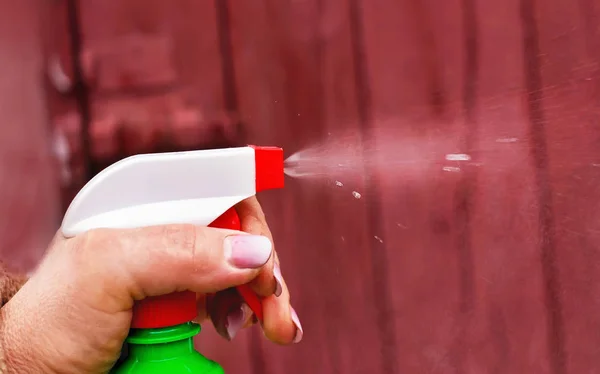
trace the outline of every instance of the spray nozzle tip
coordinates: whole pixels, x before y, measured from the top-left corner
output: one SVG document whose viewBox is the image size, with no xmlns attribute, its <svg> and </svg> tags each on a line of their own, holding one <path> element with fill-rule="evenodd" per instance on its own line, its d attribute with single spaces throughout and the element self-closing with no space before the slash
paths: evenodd
<svg viewBox="0 0 600 374">
<path fill-rule="evenodd" d="M 259 192 L 263 190 L 280 188 L 284 188 L 284 160 L 283 149 L 278 147 L 262 146 L 251 146 L 255 151 L 256 183 L 256 191 Z"/>
</svg>

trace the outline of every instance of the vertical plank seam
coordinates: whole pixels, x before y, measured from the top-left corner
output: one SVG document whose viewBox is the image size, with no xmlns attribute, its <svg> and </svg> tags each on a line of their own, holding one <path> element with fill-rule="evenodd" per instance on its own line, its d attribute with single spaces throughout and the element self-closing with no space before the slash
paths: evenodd
<svg viewBox="0 0 600 374">
<path fill-rule="evenodd" d="M 81 56 L 83 45 L 80 21 L 80 9 L 78 6 L 78 0 L 67 0 L 67 12 L 68 26 L 70 41 L 71 62 L 73 74 L 73 90 L 76 100 L 76 104 L 81 120 L 80 125 L 80 129 L 83 161 L 85 169 L 84 175 L 87 180 L 91 179 L 95 173 L 100 170 L 95 170 L 94 162 L 92 158 L 90 133 L 91 115 L 91 108 L 89 94 L 89 89 L 86 84 L 81 65 Z"/>
<path fill-rule="evenodd" d="M 414 12 L 416 24 L 416 30 L 419 35 L 417 41 L 422 49 L 422 58 L 425 58 L 426 83 L 428 90 L 428 102 L 433 113 L 433 115 L 439 118 L 443 118 L 446 113 L 448 104 L 445 91 L 441 68 L 443 64 L 436 56 L 436 51 L 435 30 L 431 24 L 431 20 L 428 16 L 427 12 L 428 8 L 426 3 L 422 1 L 412 1 L 409 12 Z"/>
<path fill-rule="evenodd" d="M 267 374 L 271 372 L 267 368 L 267 364 L 263 348 L 262 347 L 262 341 L 261 334 L 255 329 L 252 330 L 248 341 L 249 343 L 248 350 L 250 357 L 250 372 L 254 374 Z"/>
<path fill-rule="evenodd" d="M 477 92 L 477 79 L 479 71 L 479 45 L 478 37 L 479 30 L 477 22 L 475 4 L 475 0 L 463 0 L 463 22 L 465 49 L 465 76 L 463 96 L 466 117 L 468 124 L 472 124 L 476 125 L 476 120 L 474 114 L 476 106 Z M 467 134 L 467 145 L 472 147 L 475 143 L 476 133 L 469 131 Z"/>
<path fill-rule="evenodd" d="M 229 0 L 215 0 L 215 5 L 217 20 L 217 31 L 222 69 L 223 98 L 226 111 L 237 112 L 238 108 L 238 98 L 235 71 L 233 59 L 233 51 L 231 33 L 231 27 L 229 7 Z"/>
<path fill-rule="evenodd" d="M 540 226 L 540 251 L 547 316 L 547 340 L 552 372 L 556 374 L 566 374 L 566 359 L 564 343 L 564 331 L 562 309 L 559 293 L 560 289 L 556 259 L 555 224 L 553 213 L 552 190 L 550 183 L 547 146 L 545 138 L 545 115 L 542 107 L 543 93 L 543 84 L 541 70 L 539 36 L 534 12 L 535 8 L 534 0 L 520 0 L 521 23 L 523 30 L 523 37 L 525 81 L 528 108 L 529 124 L 530 147 L 535 166 L 535 181 L 538 191 L 539 218 Z"/>
<path fill-rule="evenodd" d="M 381 341 L 382 362 L 381 373 L 397 373 L 400 358 L 398 353 L 395 318 L 393 304 L 391 298 L 391 287 L 388 266 L 388 260 L 385 246 L 379 242 L 375 243 L 373 239 L 376 235 L 383 237 L 381 230 L 383 229 L 381 193 L 377 177 L 365 166 L 364 172 L 365 178 L 365 187 L 369 196 L 373 198 L 367 206 L 367 225 L 368 239 L 372 241 L 369 250 L 371 257 L 373 292 L 373 296 L 375 311 L 375 324 Z M 370 90 L 368 79 L 367 62 L 365 54 L 365 32 L 360 13 L 362 8 L 360 0 L 349 0 L 349 10 L 351 38 L 357 101 L 357 108 L 362 138 L 363 149 L 366 142 L 374 142 L 372 94 Z M 363 154 L 364 159 L 368 158 L 369 154 Z"/>
<path fill-rule="evenodd" d="M 455 193 L 455 204 L 454 209 L 459 227 L 458 248 L 459 272 L 459 300 L 460 322 L 458 341 L 455 360 L 456 368 L 460 372 L 464 371 L 468 342 L 469 325 L 472 317 L 474 306 L 474 261 L 471 237 L 472 231 L 472 210 L 477 184 L 478 171 L 476 169 L 470 172 L 466 172 L 460 180 Z M 478 52 L 478 29 L 475 11 L 475 4 L 473 0 L 462 0 L 462 6 L 464 55 L 463 106 L 465 122 L 465 137 L 463 145 L 468 153 L 475 147 L 477 139 L 477 121 L 474 113 L 476 108 L 477 80 L 479 67 Z"/>
</svg>

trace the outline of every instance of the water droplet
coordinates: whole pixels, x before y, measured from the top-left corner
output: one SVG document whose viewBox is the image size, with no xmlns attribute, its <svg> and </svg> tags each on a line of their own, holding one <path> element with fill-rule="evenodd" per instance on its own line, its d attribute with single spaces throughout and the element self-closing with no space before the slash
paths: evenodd
<svg viewBox="0 0 600 374">
<path fill-rule="evenodd" d="M 373 237 L 381 243 L 383 243 L 383 241 L 380 237 L 376 236 Z"/>
<path fill-rule="evenodd" d="M 445 166 L 441 169 L 444 171 L 451 172 L 459 172 L 462 170 L 458 167 L 455 167 Z"/>
<path fill-rule="evenodd" d="M 337 181 L 335 182 L 336 186 L 341 187 L 343 187 L 343 183 L 339 181 Z"/>
<path fill-rule="evenodd" d="M 471 157 L 467 154 L 447 154 L 445 158 L 449 161 L 467 161 L 471 159 Z"/>
<path fill-rule="evenodd" d="M 500 138 L 496 139 L 496 142 L 501 143 L 511 143 L 519 141 L 517 140 L 519 139 L 514 137 L 511 137 L 507 138 Z"/>
<path fill-rule="evenodd" d="M 345 240 L 344 236 L 341 236 L 341 240 L 344 241 L 345 241 Z"/>
<path fill-rule="evenodd" d="M 354 197 L 354 198 L 359 199 L 361 198 L 361 194 L 359 192 L 355 191 L 353 191 L 352 194 Z"/>
<path fill-rule="evenodd" d="M 396 223 L 397 226 L 403 229 L 408 229 L 408 227 L 400 223 Z"/>
</svg>

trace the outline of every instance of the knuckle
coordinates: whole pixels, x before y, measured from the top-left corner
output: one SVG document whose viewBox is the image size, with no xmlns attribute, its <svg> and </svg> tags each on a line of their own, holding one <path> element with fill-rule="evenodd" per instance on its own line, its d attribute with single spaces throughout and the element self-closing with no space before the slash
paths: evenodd
<svg viewBox="0 0 600 374">
<path fill-rule="evenodd" d="M 73 251 L 77 257 L 86 256 L 86 253 L 93 252 L 93 249 L 101 246 L 105 245 L 103 237 L 105 237 L 103 229 L 93 229 L 75 237 L 70 243 L 69 250 Z"/>
<path fill-rule="evenodd" d="M 261 221 L 255 216 L 248 216 L 246 219 L 246 226 L 251 230 L 257 233 L 262 233 L 263 229 L 263 225 Z"/>
<path fill-rule="evenodd" d="M 244 225 L 247 231 L 252 234 L 257 234 L 269 237 L 271 237 L 271 233 L 269 228 L 265 221 L 255 216 L 247 216 Z"/>
<path fill-rule="evenodd" d="M 177 225 L 163 228 L 162 234 L 166 241 L 164 254 L 175 260 L 190 274 L 211 274 L 222 262 L 223 256 L 222 243 L 215 243 L 219 236 L 211 234 L 214 229 L 208 228 L 198 228 L 192 225 Z M 176 251 L 170 253 L 167 251 Z"/>
<path fill-rule="evenodd" d="M 86 232 L 74 238 L 75 240 L 72 242 L 74 247 L 78 250 L 82 250 L 89 247 L 91 242 L 92 243 L 98 241 L 98 238 L 100 229 L 95 229 Z"/>
<path fill-rule="evenodd" d="M 111 240 L 114 236 L 110 233 L 115 230 L 103 228 L 97 228 L 85 232 L 73 238 L 74 245 L 82 249 L 94 248 L 100 245 L 107 245 Z"/>
<path fill-rule="evenodd" d="M 223 247 L 222 243 L 215 243 L 215 237 L 209 233 L 214 229 L 206 228 L 205 229 L 197 231 L 194 249 L 192 253 L 194 266 L 194 272 L 198 271 L 202 272 L 207 271 L 216 265 L 221 263 L 223 258 Z"/>
<path fill-rule="evenodd" d="M 194 257 L 196 250 L 196 244 L 198 240 L 198 233 L 196 229 L 193 225 L 183 225 L 168 225 L 157 228 L 158 232 L 158 236 L 163 238 L 163 245 L 165 249 L 175 251 L 179 254 L 188 257 Z"/>
</svg>

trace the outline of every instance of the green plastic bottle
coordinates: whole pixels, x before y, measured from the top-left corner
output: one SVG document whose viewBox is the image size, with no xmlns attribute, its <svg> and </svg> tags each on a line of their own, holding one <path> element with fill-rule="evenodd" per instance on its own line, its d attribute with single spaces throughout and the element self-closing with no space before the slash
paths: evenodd
<svg viewBox="0 0 600 374">
<path fill-rule="evenodd" d="M 199 333 L 201 329 L 200 325 L 189 322 L 170 327 L 151 329 L 132 329 L 126 341 L 129 349 L 128 357 L 111 370 L 111 374 L 149 374 L 190 373 L 213 374 L 224 374 L 223 368 L 217 363 L 205 357 L 195 350 L 192 338 Z"/>
</svg>

